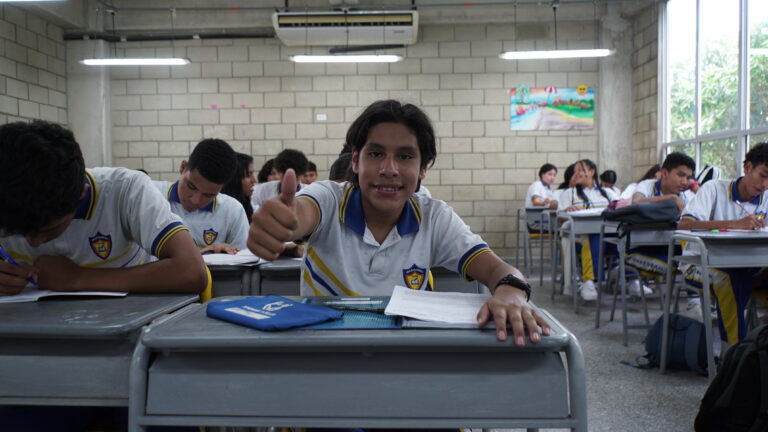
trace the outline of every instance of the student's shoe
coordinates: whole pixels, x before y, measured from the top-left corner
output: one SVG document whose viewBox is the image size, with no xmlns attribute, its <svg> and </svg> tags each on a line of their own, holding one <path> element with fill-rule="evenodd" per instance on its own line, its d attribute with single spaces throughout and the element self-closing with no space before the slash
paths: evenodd
<svg viewBox="0 0 768 432">
<path fill-rule="evenodd" d="M 703 322 L 703 316 L 700 298 L 695 298 L 688 301 L 686 309 L 680 313 L 682 315 L 700 322 Z"/>
<path fill-rule="evenodd" d="M 628 292 L 630 296 L 637 297 L 641 296 L 640 290 L 641 284 L 639 279 L 632 279 L 628 284 Z M 654 292 L 647 286 L 642 284 L 642 288 L 645 296 L 651 295 Z"/>
<path fill-rule="evenodd" d="M 591 279 L 583 282 L 579 286 L 578 291 L 581 298 L 585 301 L 593 301 L 597 299 L 597 291 L 594 283 Z"/>
</svg>

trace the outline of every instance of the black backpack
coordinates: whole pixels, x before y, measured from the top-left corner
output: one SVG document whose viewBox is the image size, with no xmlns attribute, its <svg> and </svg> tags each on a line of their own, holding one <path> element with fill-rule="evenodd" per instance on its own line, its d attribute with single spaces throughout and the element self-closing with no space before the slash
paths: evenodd
<svg viewBox="0 0 768 432">
<path fill-rule="evenodd" d="M 630 237 L 633 230 L 655 230 L 659 231 L 676 229 L 677 224 L 680 214 L 678 207 L 674 200 L 665 200 L 656 202 L 645 202 L 626 206 L 619 209 L 610 210 L 606 210 L 601 213 L 605 221 L 619 222 L 618 231 L 619 237 L 627 236 L 626 247 L 629 251 L 631 241 Z"/>
<path fill-rule="evenodd" d="M 670 369 L 691 370 L 703 375 L 707 373 L 706 340 L 704 326 L 701 322 L 678 314 L 670 314 L 669 325 L 669 345 L 667 365 Z M 663 319 L 661 315 L 649 330 L 646 336 L 645 343 L 647 367 L 658 367 L 661 362 L 661 351 Z"/>
<path fill-rule="evenodd" d="M 700 432 L 738 432 L 759 432 L 768 430 L 768 325 L 763 325 L 751 331 L 745 339 L 733 346 L 726 352 L 717 374 L 704 395 L 695 422 L 695 431 Z"/>
</svg>

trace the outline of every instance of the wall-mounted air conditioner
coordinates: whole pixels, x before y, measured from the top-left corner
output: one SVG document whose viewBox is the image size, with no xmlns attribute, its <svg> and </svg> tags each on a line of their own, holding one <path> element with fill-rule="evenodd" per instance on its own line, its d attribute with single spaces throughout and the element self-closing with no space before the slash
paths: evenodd
<svg viewBox="0 0 768 432">
<path fill-rule="evenodd" d="M 319 45 L 327 46 L 342 45 L 405 45 L 415 43 L 417 39 L 418 21 L 418 11 L 341 11 L 339 12 L 278 12 L 273 15 L 273 25 L 277 36 L 286 46 Z"/>
</svg>

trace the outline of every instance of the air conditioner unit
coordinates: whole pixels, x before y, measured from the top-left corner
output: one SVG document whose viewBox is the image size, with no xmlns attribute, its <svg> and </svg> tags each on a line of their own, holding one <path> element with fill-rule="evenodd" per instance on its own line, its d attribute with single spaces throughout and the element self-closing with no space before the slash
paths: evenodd
<svg viewBox="0 0 768 432">
<path fill-rule="evenodd" d="M 338 12 L 278 12 L 273 15 L 273 25 L 277 36 L 286 46 L 318 45 L 329 46 L 342 45 L 406 45 L 415 43 L 417 39 L 418 19 L 418 11 L 342 11 Z"/>
</svg>

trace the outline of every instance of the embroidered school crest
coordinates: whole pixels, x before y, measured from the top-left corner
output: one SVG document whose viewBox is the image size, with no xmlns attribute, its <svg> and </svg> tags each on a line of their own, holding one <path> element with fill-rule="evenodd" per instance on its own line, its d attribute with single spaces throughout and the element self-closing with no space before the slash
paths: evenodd
<svg viewBox="0 0 768 432">
<path fill-rule="evenodd" d="M 89 237 L 89 241 L 91 248 L 96 255 L 103 260 L 109 257 L 111 250 L 112 244 L 110 235 L 105 235 L 98 232 L 95 236 Z"/>
<path fill-rule="evenodd" d="M 408 288 L 416 290 L 420 289 L 425 277 L 426 273 L 426 269 L 418 267 L 414 264 L 409 268 L 403 270 L 403 274 L 406 285 Z"/>
<path fill-rule="evenodd" d="M 215 241 L 218 236 L 219 233 L 214 230 L 211 228 L 212 229 L 204 230 L 203 234 L 203 238 L 206 245 L 212 245 Z"/>
</svg>

